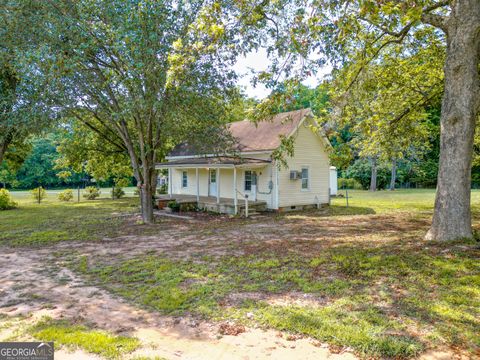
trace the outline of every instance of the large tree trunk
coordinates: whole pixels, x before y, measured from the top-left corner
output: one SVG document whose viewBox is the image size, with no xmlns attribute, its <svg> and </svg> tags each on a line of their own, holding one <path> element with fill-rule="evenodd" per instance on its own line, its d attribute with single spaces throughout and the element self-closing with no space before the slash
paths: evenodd
<svg viewBox="0 0 480 360">
<path fill-rule="evenodd" d="M 138 158 L 131 141 L 129 138 L 125 137 L 124 142 L 129 154 L 131 163 L 140 193 L 141 211 L 143 222 L 149 224 L 154 222 L 153 206 L 154 202 L 153 198 L 155 193 L 156 182 L 152 181 L 155 177 L 156 172 L 155 169 L 155 156 L 154 152 L 147 153 L 143 153 L 140 159 Z"/>
<path fill-rule="evenodd" d="M 390 185 L 389 190 L 395 190 L 396 177 L 396 173 L 397 167 L 396 160 L 395 158 L 392 162 L 391 177 Z"/>
<path fill-rule="evenodd" d="M 474 132 L 480 108 L 480 85 L 479 72 L 480 42 L 480 0 L 458 0 L 453 3 L 452 12 L 446 26 L 447 40 L 447 53 L 445 65 L 445 90 L 442 102 L 440 150 L 439 168 L 434 213 L 431 227 L 426 236 L 426 240 L 450 240 L 472 237 L 470 201 L 471 185 L 471 172 Z"/>
<path fill-rule="evenodd" d="M 5 154 L 9 146 L 12 142 L 13 141 L 14 133 L 13 129 L 9 129 L 6 134 L 2 135 L 2 137 L 0 143 L 0 165 L 2 164 Z"/>
<path fill-rule="evenodd" d="M 374 157 L 372 157 L 371 160 L 371 174 L 370 191 L 376 191 L 377 189 L 377 159 Z"/>
<path fill-rule="evenodd" d="M 149 154 L 145 154 L 146 159 L 144 159 L 142 169 L 143 180 L 142 193 L 142 200 L 141 198 L 142 206 L 142 218 L 144 222 L 149 224 L 154 222 L 153 205 L 154 207 L 154 199 L 156 188 L 156 177 L 155 162 L 155 158 L 152 153 L 147 153 Z"/>
<path fill-rule="evenodd" d="M 152 192 L 151 182 L 152 181 L 148 180 L 143 184 L 141 193 L 142 197 L 141 201 L 142 205 L 142 219 L 145 223 L 149 223 L 149 224 L 154 222 L 153 207 L 153 198 L 154 194 Z"/>
<path fill-rule="evenodd" d="M 2 164 L 5 153 L 8 146 L 5 142 L 1 142 L 3 143 L 0 143 L 0 165 Z"/>
</svg>

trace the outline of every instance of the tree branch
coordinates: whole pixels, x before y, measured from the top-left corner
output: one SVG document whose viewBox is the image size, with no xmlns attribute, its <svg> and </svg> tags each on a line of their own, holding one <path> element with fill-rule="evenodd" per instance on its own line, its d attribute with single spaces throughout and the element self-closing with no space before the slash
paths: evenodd
<svg viewBox="0 0 480 360">
<path fill-rule="evenodd" d="M 391 120 L 389 122 L 390 127 L 391 126 L 395 125 L 406 116 L 414 110 L 420 106 L 424 106 L 429 103 L 432 99 L 439 95 L 440 95 L 443 90 L 443 87 L 441 91 L 433 91 L 431 95 L 429 97 L 420 99 L 414 104 L 404 109 L 401 114 L 400 114 Z"/>
<path fill-rule="evenodd" d="M 441 29 L 446 33 L 447 31 L 447 25 L 448 17 L 443 16 L 439 14 L 432 14 L 431 11 L 435 10 L 442 7 L 449 6 L 452 0 L 444 0 L 423 9 L 421 20 L 426 23 Z"/>
<path fill-rule="evenodd" d="M 431 25 L 438 28 L 442 30 L 446 33 L 447 33 L 448 26 L 447 28 L 447 22 L 448 18 L 444 16 L 437 14 L 428 13 L 424 13 L 421 18 L 424 23 Z"/>
</svg>

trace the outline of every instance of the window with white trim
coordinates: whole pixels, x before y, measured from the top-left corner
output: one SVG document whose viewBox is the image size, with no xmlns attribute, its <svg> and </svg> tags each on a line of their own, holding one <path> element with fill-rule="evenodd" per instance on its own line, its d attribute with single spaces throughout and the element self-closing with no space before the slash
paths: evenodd
<svg viewBox="0 0 480 360">
<path fill-rule="evenodd" d="M 244 174 L 244 190 L 247 191 L 251 191 L 252 183 L 252 171 L 247 170 Z"/>
<path fill-rule="evenodd" d="M 187 171 L 183 171 L 182 174 L 182 187 L 184 188 L 188 187 L 188 176 Z"/>
<path fill-rule="evenodd" d="M 302 190 L 308 190 L 309 188 L 309 171 L 308 167 L 302 167 L 301 172 L 301 186 Z"/>
</svg>

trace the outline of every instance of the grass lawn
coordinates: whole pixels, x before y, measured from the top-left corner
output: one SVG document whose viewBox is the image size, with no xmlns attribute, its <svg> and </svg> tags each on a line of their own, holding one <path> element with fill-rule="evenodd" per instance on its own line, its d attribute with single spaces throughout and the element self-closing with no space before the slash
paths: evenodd
<svg viewBox="0 0 480 360">
<path fill-rule="evenodd" d="M 47 197 L 39 204 L 33 199 L 29 191 L 12 191 L 11 194 L 14 201 L 20 206 L 16 209 L 0 213 L 0 244 L 4 243 L 12 246 L 21 245 L 35 246 L 40 245 L 46 245 L 61 241 L 74 240 L 87 241 L 98 240 L 107 236 L 114 236 L 116 227 L 123 221 L 116 215 L 128 212 L 134 212 L 138 210 L 138 200 L 133 195 L 134 188 L 125 188 L 127 197 L 114 201 L 110 199 L 111 188 L 102 188 L 100 198 L 96 200 L 85 200 L 80 193 L 80 202 L 77 202 L 77 192 L 74 191 L 74 200 L 67 202 L 58 201 L 57 194 L 62 190 L 47 190 Z"/>
<path fill-rule="evenodd" d="M 256 219 L 205 218 L 192 222 L 161 218 L 156 225 L 141 225 L 131 214 L 138 209 L 138 198 L 128 198 L 113 201 L 108 199 L 63 204 L 49 197 L 49 201 L 39 205 L 17 193 L 13 195 L 20 204 L 19 209 L 0 213 L 0 244 L 9 247 L 52 247 L 65 265 L 92 283 L 126 299 L 137 306 L 166 315 L 192 316 L 211 321 L 231 320 L 245 325 L 266 327 L 309 336 L 336 347 L 348 347 L 361 357 L 412 358 L 429 349 L 440 347 L 466 350 L 473 358 L 480 350 L 480 249 L 476 241 L 460 241 L 446 244 L 422 241 L 428 227 L 434 200 L 434 190 L 399 190 L 392 192 L 349 191 L 349 207 L 345 208 L 346 198 L 337 197 L 328 210 L 270 215 Z M 85 328 L 68 328 L 65 335 L 60 323 L 43 323 L 37 330 L 72 342 L 70 334 L 80 333 L 88 338 L 94 330 Z M 475 228 L 480 226 L 480 191 L 472 191 L 472 202 Z M 100 254 L 87 244 L 97 241 Z M 119 341 L 110 337 L 100 341 Z M 64 247 L 56 249 L 60 242 Z"/>
<path fill-rule="evenodd" d="M 373 192 L 358 190 L 348 190 L 349 204 L 357 213 L 389 213 L 397 211 L 418 212 L 426 212 L 431 213 L 434 204 L 435 196 L 435 191 L 431 189 L 414 189 L 406 190 L 402 189 L 393 191 L 381 191 Z M 339 190 L 338 194 L 344 197 L 337 197 L 332 200 L 332 205 L 336 207 L 341 207 L 340 211 L 345 211 L 344 207 L 346 207 L 345 190 Z M 480 190 L 472 190 L 471 200 L 473 212 L 480 212 Z"/>
<path fill-rule="evenodd" d="M 69 348 L 81 348 L 91 353 L 99 355 L 109 359 L 121 359 L 125 355 L 133 351 L 139 347 L 139 341 L 134 338 L 122 336 L 115 336 L 102 331 L 91 329 L 83 325 L 71 324 L 64 320 L 54 320 L 46 318 L 40 321 L 28 330 L 34 338 L 40 339 L 47 342 L 52 341 L 57 345 L 63 345 Z"/>
</svg>

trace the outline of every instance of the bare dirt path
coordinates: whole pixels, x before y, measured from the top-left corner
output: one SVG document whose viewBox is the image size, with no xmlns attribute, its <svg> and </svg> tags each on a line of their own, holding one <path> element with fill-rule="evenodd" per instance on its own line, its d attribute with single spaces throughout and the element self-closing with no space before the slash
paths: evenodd
<svg viewBox="0 0 480 360">
<path fill-rule="evenodd" d="M 83 280 L 69 270 L 60 266 L 50 254 L 53 249 L 25 250 L 17 251 L 5 248 L 0 258 L 0 314 L 12 316 L 29 314 L 31 323 L 45 316 L 78 320 L 113 333 L 134 336 L 141 340 L 143 346 L 128 357 L 144 356 L 161 357 L 171 359 L 355 359 L 351 353 L 334 354 L 330 352 L 327 346 L 310 339 L 298 339 L 291 341 L 278 332 L 258 329 L 250 329 L 236 336 L 220 336 L 218 332 L 218 324 L 197 321 L 190 318 L 176 318 L 161 316 L 135 307 L 99 288 L 85 284 Z M 56 353 L 56 359 L 98 359 L 98 356 L 88 354 L 80 350 L 72 352 L 63 350 Z M 4 338 L 12 334 L 0 332 L 0 338 Z"/>
</svg>

